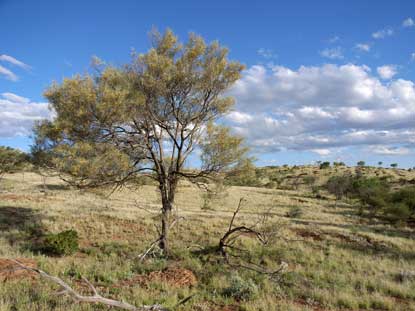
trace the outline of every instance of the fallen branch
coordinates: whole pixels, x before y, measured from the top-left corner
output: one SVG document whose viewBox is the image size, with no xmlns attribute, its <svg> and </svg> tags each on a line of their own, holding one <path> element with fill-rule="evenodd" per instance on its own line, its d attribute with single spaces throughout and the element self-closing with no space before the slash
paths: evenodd
<svg viewBox="0 0 415 311">
<path fill-rule="evenodd" d="M 94 294 L 91 296 L 85 296 L 78 293 L 70 286 L 60 278 L 51 275 L 39 269 L 26 266 L 16 260 L 11 260 L 17 265 L 18 265 L 20 269 L 34 272 L 38 274 L 42 277 L 47 279 L 59 285 L 62 289 L 58 294 L 66 294 L 75 300 L 80 302 L 95 303 L 100 303 L 109 306 L 115 307 L 126 310 L 135 311 L 167 311 L 169 310 L 160 305 L 145 305 L 137 307 L 128 303 L 107 298 L 100 295 L 96 289 L 86 278 L 82 278 Z"/>
</svg>

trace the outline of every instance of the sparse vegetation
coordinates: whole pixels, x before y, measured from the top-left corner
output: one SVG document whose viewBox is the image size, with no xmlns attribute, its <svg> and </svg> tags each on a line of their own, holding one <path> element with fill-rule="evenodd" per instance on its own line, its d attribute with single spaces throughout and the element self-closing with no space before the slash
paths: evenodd
<svg viewBox="0 0 415 311">
<path fill-rule="evenodd" d="M 170 309 L 187 297 L 196 294 L 178 310 L 274 310 L 308 310 L 315 308 L 334 310 L 410 310 L 415 301 L 413 290 L 415 280 L 412 276 L 414 262 L 413 253 L 414 246 L 412 220 L 414 208 L 413 195 L 414 189 L 410 182 L 415 176 L 413 171 L 368 168 L 360 175 L 355 174 L 355 168 L 342 167 L 336 172 L 335 167 L 322 170 L 312 166 L 299 166 L 295 168 L 273 167 L 255 169 L 255 182 L 259 187 L 227 186 L 227 195 L 219 197 L 212 206 L 214 210 L 203 210 L 202 190 L 189 183 L 181 182 L 178 187 L 177 199 L 181 220 L 171 230 L 171 257 L 167 258 L 158 252 L 152 252 L 141 262 L 138 257 L 157 234 L 155 227 L 159 220 L 157 210 L 161 207 L 156 186 L 143 184 L 135 193 L 123 188 L 108 198 L 96 191 L 69 189 L 56 177 L 47 178 L 49 195 L 44 197 L 39 191 L 43 188 L 41 175 L 27 172 L 23 183 L 20 172 L 4 175 L 11 192 L 0 194 L 0 251 L 3 258 L 28 258 L 48 273 L 58 276 L 80 292 L 86 289 L 81 277 L 88 279 L 103 296 L 137 305 L 161 305 Z M 18 277 L 10 274 L 0 288 L 0 306 L 5 310 L 64 310 L 73 311 L 106 309 L 99 305 L 75 304 L 69 299 L 53 295 L 55 285 L 27 276 Z M 264 246 L 248 236 L 239 236 L 234 247 L 241 248 L 244 262 L 254 262 L 269 271 L 277 270 L 284 261 L 288 266 L 278 279 L 247 269 L 237 269 L 224 263 L 223 257 L 218 251 L 218 241 L 227 229 L 236 205 L 240 197 L 247 199 L 245 206 L 238 214 L 239 224 L 254 225 L 266 210 L 271 216 L 267 229 L 276 230 L 278 238 Z M 53 254 L 46 255 L 26 247 L 30 243 L 42 242 L 42 232 L 77 230 L 79 240 L 79 251 L 59 257 Z M 310 195 L 310 186 L 306 181 L 295 190 L 262 187 L 276 176 L 282 176 L 279 188 L 289 187 L 292 180 L 283 178 L 284 174 L 294 176 L 314 176 L 314 186 L 319 187 L 322 199 Z M 324 186 L 330 181 L 335 186 L 343 179 L 352 189 L 338 199 Z M 379 200 L 361 200 L 369 193 L 376 194 L 380 192 L 388 193 Z M 0 261 L 0 280 L 4 276 Z M 365 212 L 359 216 L 361 206 Z M 343 178 L 332 178 L 336 174 Z"/>
</svg>

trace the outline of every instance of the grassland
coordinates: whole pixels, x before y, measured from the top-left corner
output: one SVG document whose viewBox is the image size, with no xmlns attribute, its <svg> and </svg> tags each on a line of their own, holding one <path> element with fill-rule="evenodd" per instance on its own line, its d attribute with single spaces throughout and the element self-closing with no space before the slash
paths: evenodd
<svg viewBox="0 0 415 311">
<path fill-rule="evenodd" d="M 279 172 L 292 177 L 285 178 L 278 190 L 259 187 L 229 187 L 227 195 L 214 202 L 211 209 L 204 209 L 200 191 L 195 186 L 184 184 L 180 187 L 175 213 L 183 218 L 172 230 L 171 239 L 173 254 L 169 260 L 155 255 L 142 262 L 136 258 L 157 237 L 158 212 L 160 205 L 156 187 L 147 185 L 132 189 L 123 189 L 107 197 L 108 191 L 84 192 L 69 188 L 57 178 L 47 178 L 47 192 L 43 193 L 42 178 L 34 173 L 18 173 L 6 176 L 1 184 L 0 203 L 0 258 L 31 258 L 44 270 L 65 280 L 80 291 L 86 290 L 81 281 L 82 275 L 95 284 L 102 294 L 138 305 L 159 303 L 171 308 L 185 297 L 195 294 L 193 298 L 177 310 L 265 310 L 415 310 L 415 229 L 405 226 L 395 226 L 376 219 L 357 216 L 356 202 L 337 202 L 325 193 L 317 199 L 307 185 L 291 187 L 289 182 L 298 174 L 315 174 L 318 185 L 335 173 L 335 169 L 321 170 L 311 167 L 295 169 L 289 168 L 269 169 L 272 174 Z M 277 268 L 283 261 L 289 266 L 277 282 L 266 275 L 243 269 L 232 268 L 225 264 L 215 248 L 224 232 L 241 197 L 245 198 L 244 206 L 236 221 L 242 224 L 253 224 L 267 210 L 272 216 L 270 222 L 280 236 L 265 248 L 246 236 L 240 243 L 249 250 L 251 257 L 269 269 Z M 77 304 L 68 298 L 54 295 L 58 288 L 50 282 L 36 278 L 17 277 L 0 280 L 0 310 L 107 310 L 103 305 Z M 75 229 L 80 235 L 80 249 L 75 255 L 60 257 L 49 257 L 33 251 L 32 246 L 43 232 L 59 232 L 66 229 Z M 398 184 L 401 179 L 411 180 L 415 178 L 414 171 L 373 169 L 369 174 L 391 175 Z M 189 280 L 189 271 L 194 274 L 196 280 Z"/>
</svg>

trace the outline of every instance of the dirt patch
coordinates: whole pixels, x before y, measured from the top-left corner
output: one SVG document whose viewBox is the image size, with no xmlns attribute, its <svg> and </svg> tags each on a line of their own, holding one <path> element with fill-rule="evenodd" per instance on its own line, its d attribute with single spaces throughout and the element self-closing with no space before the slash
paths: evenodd
<svg viewBox="0 0 415 311">
<path fill-rule="evenodd" d="M 0 282 L 5 282 L 11 280 L 26 278 L 34 280 L 38 275 L 34 272 L 29 271 L 20 269 L 18 265 L 9 259 L 0 259 Z M 32 268 L 36 268 L 37 266 L 36 262 L 32 259 L 18 258 L 14 259 L 20 262 L 24 265 Z"/>
<path fill-rule="evenodd" d="M 370 248 L 374 250 L 379 251 L 387 249 L 389 246 L 387 243 L 382 241 L 376 240 L 367 236 L 346 234 L 337 232 L 333 232 L 329 233 L 325 233 L 329 236 L 340 240 L 347 243 L 352 244 L 358 245 L 363 248 Z"/>
<path fill-rule="evenodd" d="M 124 287 L 133 286 L 137 284 L 141 286 L 146 285 L 153 282 L 160 282 L 169 284 L 170 286 L 181 287 L 191 287 L 197 285 L 197 279 L 193 272 L 189 270 L 180 268 L 168 268 L 162 271 L 154 271 L 146 275 L 138 275 L 130 279 L 125 280 L 118 283 L 115 287 Z"/>
<path fill-rule="evenodd" d="M 298 228 L 300 229 L 295 229 L 293 230 L 296 234 L 297 235 L 304 238 L 309 238 L 315 241 L 322 241 L 324 238 L 323 234 L 321 232 L 304 229 Z"/>
</svg>

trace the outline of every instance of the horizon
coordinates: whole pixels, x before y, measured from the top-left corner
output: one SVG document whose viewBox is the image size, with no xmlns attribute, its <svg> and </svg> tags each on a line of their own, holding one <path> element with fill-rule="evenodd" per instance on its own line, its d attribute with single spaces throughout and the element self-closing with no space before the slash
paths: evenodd
<svg viewBox="0 0 415 311">
<path fill-rule="evenodd" d="M 253 4 L 240 1 L 197 3 L 186 1 L 175 3 L 164 1 L 143 4 L 133 1 L 116 2 L 74 1 L 69 3 L 17 1 L 0 1 L 0 34 L 3 39 L 0 51 L 0 144 L 28 151 L 31 142 L 30 133 L 34 121 L 52 117 L 42 91 L 53 82 L 87 71 L 94 54 L 109 64 L 121 65 L 129 61 L 132 48 L 141 53 L 149 49 L 148 32 L 155 26 L 161 31 L 170 28 L 185 42 L 189 32 L 195 32 L 209 41 L 217 40 L 230 49 L 230 58 L 244 63 L 246 67 L 241 79 L 227 92 L 236 99 L 234 110 L 220 121 L 232 127 L 234 132 L 245 137 L 258 166 L 307 165 L 317 161 L 344 162 L 351 167 L 361 160 L 374 167 L 381 160 L 386 168 L 392 163 L 397 163 L 401 169 L 415 167 L 415 40 L 415 2 L 407 0 L 397 3 L 376 3 L 359 1 L 331 2 L 292 1 L 288 3 L 276 3 L 269 1 Z"/>
</svg>

